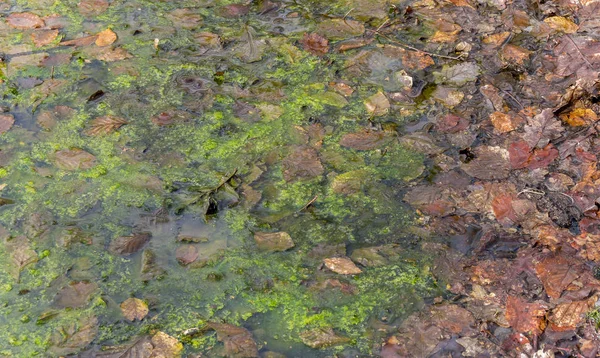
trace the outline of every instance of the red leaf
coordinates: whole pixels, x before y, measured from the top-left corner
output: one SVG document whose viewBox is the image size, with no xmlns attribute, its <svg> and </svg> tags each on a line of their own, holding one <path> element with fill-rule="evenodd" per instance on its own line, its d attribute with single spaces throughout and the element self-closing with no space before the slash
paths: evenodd
<svg viewBox="0 0 600 358">
<path fill-rule="evenodd" d="M 529 159 L 527 166 L 530 169 L 545 168 L 556 159 L 559 155 L 558 150 L 551 145 L 553 144 L 549 144 L 542 149 L 536 149 Z"/>
<path fill-rule="evenodd" d="M 528 144 L 524 141 L 518 141 L 510 144 L 508 149 L 510 158 L 510 164 L 513 169 L 520 169 L 526 167 L 529 159 L 531 149 Z"/>
</svg>

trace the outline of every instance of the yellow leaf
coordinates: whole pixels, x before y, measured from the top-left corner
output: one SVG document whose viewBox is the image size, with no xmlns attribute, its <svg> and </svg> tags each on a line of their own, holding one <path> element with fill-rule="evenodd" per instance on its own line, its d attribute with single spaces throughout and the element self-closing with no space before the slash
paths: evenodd
<svg viewBox="0 0 600 358">
<path fill-rule="evenodd" d="M 574 33 L 578 31 L 579 26 L 574 23 L 568 19 L 564 17 L 560 16 L 553 16 L 545 19 L 544 22 L 553 29 L 557 31 L 561 31 L 565 33 Z"/>
</svg>

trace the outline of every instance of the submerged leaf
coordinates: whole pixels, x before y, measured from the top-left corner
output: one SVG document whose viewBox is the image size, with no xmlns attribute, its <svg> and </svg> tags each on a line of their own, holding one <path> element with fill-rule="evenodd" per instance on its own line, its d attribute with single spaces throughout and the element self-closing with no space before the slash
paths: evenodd
<svg viewBox="0 0 600 358">
<path fill-rule="evenodd" d="M 33 41 L 35 45 L 39 47 L 47 45 L 53 42 L 57 37 L 59 33 L 60 32 L 56 29 L 52 30 L 42 30 L 34 32 L 31 36 Z"/>
<path fill-rule="evenodd" d="M 26 237 L 22 236 L 21 237 L 17 237 L 11 240 L 6 243 L 7 249 L 9 251 L 12 264 L 12 273 L 14 278 L 18 281 L 20 276 L 21 271 L 27 266 L 38 261 L 38 256 L 36 252 L 30 247 L 29 241 Z"/>
<path fill-rule="evenodd" d="M 324 168 L 316 152 L 313 148 L 306 146 L 299 146 L 294 149 L 294 151 L 284 159 L 282 165 L 284 170 L 283 175 L 286 181 L 293 181 L 299 179 L 311 178 L 322 175 L 324 171 Z"/>
<path fill-rule="evenodd" d="M 508 296 L 506 304 L 506 318 L 515 331 L 522 333 L 526 333 L 530 332 L 534 334 L 539 334 L 545 329 L 545 323 L 544 319 L 547 311 L 547 306 L 542 303 L 528 303 L 524 300 L 518 297 Z"/>
<path fill-rule="evenodd" d="M 463 165 L 462 169 L 468 174 L 479 179 L 490 180 L 507 178 L 511 169 L 508 150 L 498 147 L 485 146 L 477 148 L 476 157 L 468 163 Z"/>
<path fill-rule="evenodd" d="M 314 55 L 321 56 L 326 54 L 329 50 L 328 40 L 325 38 L 315 33 L 311 33 L 310 35 L 305 33 L 303 39 L 300 41 L 304 49 Z"/>
<path fill-rule="evenodd" d="M 97 46 L 102 47 L 110 45 L 116 41 L 117 40 L 117 36 L 112 30 L 108 29 L 106 29 L 97 34 L 97 39 L 96 37 L 95 43 Z"/>
<path fill-rule="evenodd" d="M 189 264 L 193 262 L 198 258 L 199 254 L 197 248 L 193 245 L 184 245 L 177 248 L 175 255 L 178 262 L 184 266 Z"/>
<path fill-rule="evenodd" d="M 11 129 L 14 123 L 14 116 L 10 114 L 0 114 L 0 134 L 2 134 L 6 132 L 10 129 Z"/>
<path fill-rule="evenodd" d="M 93 341 L 97 334 L 98 330 L 98 319 L 94 316 L 83 316 L 78 322 L 72 323 L 68 323 L 54 330 L 50 340 L 51 344 L 50 351 L 56 355 L 67 355 L 76 353 Z"/>
<path fill-rule="evenodd" d="M 109 115 L 95 118 L 91 123 L 91 127 L 86 133 L 92 136 L 96 136 L 110 133 L 118 129 L 129 122 L 121 118 Z"/>
<path fill-rule="evenodd" d="M 208 326 L 209 327 L 217 332 L 217 339 L 225 344 L 225 351 L 228 357 L 237 358 L 247 358 L 258 357 L 258 348 L 251 334 L 247 329 L 229 324 L 209 323 Z"/>
<path fill-rule="evenodd" d="M 7 18 L 7 22 L 11 27 L 19 29 L 30 29 L 43 27 L 45 24 L 43 20 L 37 15 L 27 12 L 21 13 L 14 13 L 10 14 Z"/>
<path fill-rule="evenodd" d="M 128 255 L 136 252 L 140 250 L 146 243 L 150 241 L 152 235 L 148 232 L 141 233 L 135 234 L 129 236 L 125 236 L 119 237 L 110 243 L 109 249 L 112 253 L 120 255 Z"/>
<path fill-rule="evenodd" d="M 340 336 L 335 333 L 332 328 L 316 328 L 311 330 L 300 333 L 300 337 L 303 343 L 312 348 L 317 349 L 323 348 L 336 345 L 342 344 L 350 341 L 350 339 L 346 337 Z"/>
<path fill-rule="evenodd" d="M 339 274 L 350 275 L 358 274 L 362 272 L 349 258 L 345 257 L 334 257 L 332 258 L 326 258 L 323 260 L 326 267 L 332 271 Z"/>
<path fill-rule="evenodd" d="M 359 131 L 361 132 L 350 133 L 345 135 L 341 138 L 340 143 L 341 146 L 359 150 L 371 150 L 380 147 L 388 142 L 389 138 L 384 132 L 380 131 L 369 130 Z"/>
<path fill-rule="evenodd" d="M 96 163 L 95 156 L 83 150 L 78 148 L 66 150 L 61 150 L 55 153 L 55 165 L 61 169 L 73 171 L 74 170 L 81 169 L 83 170 L 92 168 Z"/>
<path fill-rule="evenodd" d="M 85 282 L 74 282 L 60 290 L 54 302 L 55 307 L 64 308 L 79 308 L 85 306 L 88 302 L 92 294 L 97 290 L 98 286 L 96 283 Z"/>
<path fill-rule="evenodd" d="M 134 321 L 135 319 L 142 320 L 149 312 L 147 304 L 143 301 L 137 298 L 129 298 L 121 303 L 120 307 L 123 314 L 129 321 Z"/>
<path fill-rule="evenodd" d="M 294 247 L 295 246 L 289 234 L 285 232 L 275 232 L 271 233 L 265 232 L 257 232 L 253 235 L 259 249 L 263 251 L 272 251 L 270 252 L 284 251 Z"/>
</svg>

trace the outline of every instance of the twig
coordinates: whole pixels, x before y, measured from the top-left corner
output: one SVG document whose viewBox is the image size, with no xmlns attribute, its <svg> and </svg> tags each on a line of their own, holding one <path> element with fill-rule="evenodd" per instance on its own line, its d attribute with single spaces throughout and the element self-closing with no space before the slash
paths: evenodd
<svg viewBox="0 0 600 358">
<path fill-rule="evenodd" d="M 545 192 L 532 189 L 525 188 L 527 189 L 524 189 L 518 193 L 517 192 L 517 197 L 522 194 L 525 193 L 535 194 L 540 195 L 545 195 Z"/>
<path fill-rule="evenodd" d="M 304 204 L 304 207 L 297 211 L 300 212 L 306 209 L 307 208 L 313 203 L 317 200 L 318 196 L 319 195 L 315 195 L 305 206 Z"/>
<path fill-rule="evenodd" d="M 457 57 L 450 56 L 438 54 L 433 53 L 425 51 L 404 43 L 397 40 L 392 39 L 386 35 L 383 34 L 377 30 L 373 30 L 375 33 L 389 41 L 402 47 L 404 47 L 414 51 L 421 52 L 425 54 L 429 55 L 433 57 L 443 58 L 460 61 L 464 61 L 464 59 Z"/>
<path fill-rule="evenodd" d="M 586 57 L 579 48 L 570 35 L 566 34 L 566 36 L 571 42 L 574 46 L 580 55 L 589 66 L 592 69 L 594 69 L 594 66 L 590 63 Z"/>
</svg>

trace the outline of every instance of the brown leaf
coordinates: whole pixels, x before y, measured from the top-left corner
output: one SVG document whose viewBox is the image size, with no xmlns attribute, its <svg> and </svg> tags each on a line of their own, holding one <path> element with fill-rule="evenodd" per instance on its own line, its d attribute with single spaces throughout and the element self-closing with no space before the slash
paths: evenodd
<svg viewBox="0 0 600 358">
<path fill-rule="evenodd" d="M 600 42 L 591 37 L 573 36 L 567 34 L 562 37 L 554 50 L 555 55 L 557 56 L 555 73 L 560 76 L 568 76 L 577 72 L 581 69 L 593 69 L 600 64 L 600 56 L 595 55 L 600 52 Z"/>
<path fill-rule="evenodd" d="M 7 18 L 7 22 L 11 27 L 19 29 L 30 29 L 43 27 L 45 24 L 43 20 L 37 15 L 27 12 L 21 13 L 11 13 Z"/>
<path fill-rule="evenodd" d="M 362 272 L 349 258 L 345 257 L 335 257 L 331 258 L 325 258 L 323 261 L 326 267 L 330 270 L 334 272 L 339 274 L 350 275 L 358 274 Z"/>
<path fill-rule="evenodd" d="M 571 246 L 579 250 L 577 255 L 591 261 L 600 262 L 600 235 L 596 235 L 588 233 L 584 233 L 572 238 Z"/>
<path fill-rule="evenodd" d="M 150 358 L 176 358 L 180 357 L 183 350 L 183 345 L 175 338 L 163 332 L 159 331 L 152 337 L 151 342 L 153 346 L 153 350 Z"/>
<path fill-rule="evenodd" d="M 34 43 L 37 47 L 41 47 L 49 44 L 53 42 L 57 37 L 59 33 L 60 32 L 56 29 L 52 30 L 42 30 L 36 31 L 31 34 L 32 39 Z"/>
<path fill-rule="evenodd" d="M 576 33 L 579 27 L 575 23 L 568 19 L 562 16 L 552 16 L 545 19 L 544 18 L 544 22 L 549 25 L 552 29 L 566 33 Z"/>
<path fill-rule="evenodd" d="M 554 298 L 559 298 L 564 290 L 576 279 L 580 276 L 577 268 L 570 260 L 562 256 L 557 256 L 544 259 L 535 265 L 535 270 L 538 277 L 542 283 L 549 297 Z"/>
<path fill-rule="evenodd" d="M 350 340 L 349 338 L 338 335 L 334 332 L 332 328 L 316 328 L 311 330 L 305 331 L 300 333 L 300 337 L 303 343 L 312 348 L 317 349 L 323 348 L 331 346 L 338 345 L 349 342 Z"/>
<path fill-rule="evenodd" d="M 490 119 L 494 127 L 498 133 L 506 133 L 516 129 L 518 121 L 511 115 L 500 112 L 495 112 L 490 115 Z"/>
<path fill-rule="evenodd" d="M 151 234 L 148 232 L 143 232 L 127 236 L 123 236 L 113 240 L 109 245 L 109 249 L 112 253 L 120 255 L 128 255 L 136 252 L 140 250 L 145 244 L 149 242 L 151 238 Z"/>
<path fill-rule="evenodd" d="M 83 150 L 78 148 L 66 150 L 61 150 L 55 153 L 55 165 L 61 169 L 72 171 L 74 170 L 81 169 L 83 170 L 92 168 L 96 163 L 96 158 L 91 154 Z"/>
<path fill-rule="evenodd" d="M 173 22 L 173 24 L 177 27 L 188 29 L 194 29 L 199 28 L 203 21 L 202 15 L 201 17 L 195 9 L 185 8 L 180 8 L 174 10 L 167 14 L 166 13 L 166 18 Z"/>
<path fill-rule="evenodd" d="M 365 107 L 368 113 L 369 113 L 373 116 L 382 116 L 388 113 L 391 106 L 389 101 L 387 97 L 381 92 L 377 92 L 377 93 L 367 98 L 364 102 Z"/>
<path fill-rule="evenodd" d="M 530 157 L 530 153 L 531 149 L 528 144 L 524 141 L 518 141 L 510 144 L 508 149 L 510 160 L 510 162 L 512 169 L 518 169 L 526 167 Z"/>
<path fill-rule="evenodd" d="M 243 16 L 248 14 L 251 8 L 247 5 L 239 4 L 231 4 L 224 6 L 220 7 L 217 11 L 219 15 L 228 18 L 235 18 Z"/>
<path fill-rule="evenodd" d="M 128 51 L 121 47 L 111 48 L 113 47 L 105 47 L 103 48 L 99 48 L 97 52 L 94 53 L 94 57 L 95 57 L 99 60 L 107 62 L 113 62 L 131 58 L 133 57 Z"/>
<path fill-rule="evenodd" d="M 552 109 L 545 109 L 537 116 L 528 119 L 528 123 L 524 128 L 525 133 L 523 138 L 531 148 L 542 148 L 546 146 L 550 140 L 557 139 L 564 130 L 560 121 L 555 118 Z"/>
<path fill-rule="evenodd" d="M 295 246 L 293 241 L 289 234 L 285 232 L 275 232 L 271 233 L 267 232 L 257 232 L 253 235 L 259 249 L 263 251 L 268 251 L 272 252 L 285 251 Z"/>
<path fill-rule="evenodd" d="M 479 179 L 490 180 L 494 180 L 507 178 L 511 169 L 508 151 L 499 147 L 483 146 L 476 149 L 476 158 L 467 163 L 462 165 L 462 169 L 468 174 Z"/>
<path fill-rule="evenodd" d="M 198 258 L 199 254 L 197 248 L 193 245 L 182 245 L 176 249 L 175 255 L 178 262 L 184 266 L 194 262 Z"/>
<path fill-rule="evenodd" d="M 329 50 L 328 40 L 321 36 L 316 33 L 311 33 L 310 35 L 305 33 L 302 40 L 300 42 L 303 46 L 304 49 L 314 55 L 319 56 L 325 55 Z"/>
<path fill-rule="evenodd" d="M 566 331 L 575 329 L 585 321 L 587 313 L 593 309 L 598 298 L 598 296 L 593 296 L 586 300 L 561 303 L 553 309 L 549 319 L 550 327 L 555 331 Z"/>
<path fill-rule="evenodd" d="M 97 334 L 98 330 L 98 319 L 94 316 L 82 316 L 77 323 L 67 323 L 64 325 L 53 330 L 50 340 L 51 345 L 49 351 L 58 356 L 63 356 L 76 353 L 93 341 Z"/>
<path fill-rule="evenodd" d="M 96 37 L 95 43 L 97 46 L 102 47 L 110 45 L 116 41 L 117 39 L 117 35 L 111 30 L 110 29 L 106 29 L 97 34 L 97 39 Z"/>
<path fill-rule="evenodd" d="M 469 121 L 461 117 L 452 114 L 448 114 L 438 119 L 435 127 L 438 131 L 446 133 L 457 133 L 462 131 L 469 127 Z"/>
<path fill-rule="evenodd" d="M 96 117 L 91 123 L 91 127 L 85 133 L 91 136 L 98 136 L 104 134 L 108 134 L 118 129 L 129 122 L 119 117 L 108 115 L 106 116 Z"/>
<path fill-rule="evenodd" d="M 137 298 L 129 298 L 121 303 L 120 307 L 123 315 L 130 321 L 137 319 L 141 321 L 149 312 L 147 304 L 143 301 Z"/>
<path fill-rule="evenodd" d="M 65 41 L 60 42 L 60 45 L 65 46 L 85 46 L 90 45 L 95 42 L 98 37 L 98 35 L 90 35 L 92 36 L 87 36 Z"/>
<path fill-rule="evenodd" d="M 547 146 L 541 149 L 535 149 L 531 155 L 526 166 L 530 169 L 544 168 L 551 164 L 555 159 L 559 157 L 559 153 L 557 149 L 552 146 L 552 144 L 548 144 Z"/>
<path fill-rule="evenodd" d="M 92 17 L 97 16 L 101 14 L 107 10 L 109 6 L 108 0 L 83 0 L 79 2 L 78 7 L 79 12 L 84 16 L 88 17 Z"/>
<path fill-rule="evenodd" d="M 38 261 L 38 255 L 30 246 L 29 240 L 25 236 L 21 236 L 13 239 L 7 242 L 6 245 L 7 249 L 9 252 L 12 264 L 12 274 L 15 279 L 19 281 L 21 271 L 27 266 Z"/>
<path fill-rule="evenodd" d="M 508 296 L 506 304 L 506 318 L 515 331 L 522 333 L 530 333 L 538 335 L 543 331 L 546 325 L 544 318 L 547 311 L 547 306 L 543 303 L 528 303 L 519 297 Z"/>
<path fill-rule="evenodd" d="M 15 121 L 13 115 L 9 114 L 0 114 L 0 134 L 2 134 L 6 132 L 11 129 Z"/>
<path fill-rule="evenodd" d="M 299 146 L 294 148 L 294 151 L 284 159 L 282 164 L 283 168 L 283 175 L 286 181 L 292 181 L 296 180 L 316 177 L 322 175 L 324 171 L 324 169 L 315 149 L 307 146 Z"/>
<path fill-rule="evenodd" d="M 61 289 L 58 293 L 54 303 L 55 306 L 61 308 L 77 308 L 84 307 L 88 302 L 92 294 L 97 290 L 98 286 L 96 283 L 93 283 L 81 281 L 82 282 L 73 282 L 69 285 Z"/>
<path fill-rule="evenodd" d="M 351 133 L 345 135 L 341 138 L 340 143 L 341 146 L 359 150 L 371 150 L 380 147 L 388 141 L 389 139 L 384 132 L 380 131 L 368 130 L 364 130 L 359 132 Z"/>
<path fill-rule="evenodd" d="M 502 47 L 502 49 L 500 54 L 503 60 L 508 63 L 512 64 L 517 63 L 515 64 L 523 65 L 529 58 L 532 52 L 521 47 L 509 44 Z"/>
<path fill-rule="evenodd" d="M 208 327 L 216 331 L 218 340 L 224 343 L 225 347 L 225 351 L 228 357 L 237 358 L 247 358 L 258 357 L 258 348 L 250 332 L 245 328 L 227 324 L 214 323 L 210 322 Z"/>
</svg>

